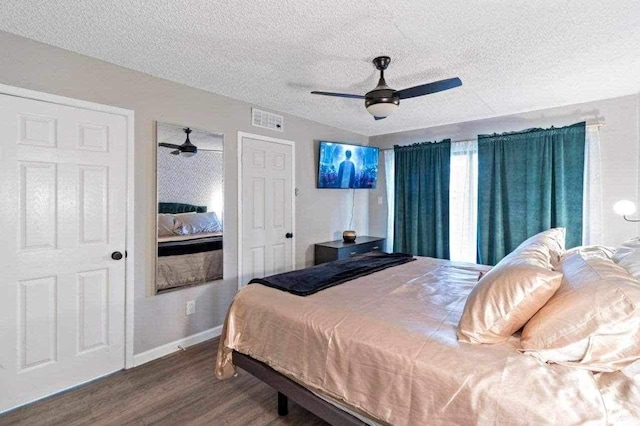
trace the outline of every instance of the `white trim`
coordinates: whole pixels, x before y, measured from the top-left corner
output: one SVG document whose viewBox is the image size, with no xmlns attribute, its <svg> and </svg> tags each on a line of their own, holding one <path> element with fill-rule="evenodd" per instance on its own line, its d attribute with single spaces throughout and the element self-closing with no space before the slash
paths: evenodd
<svg viewBox="0 0 640 426">
<path fill-rule="evenodd" d="M 126 281 L 125 294 L 125 368 L 128 369 L 134 367 L 134 319 L 135 293 L 135 214 L 135 132 L 135 120 L 134 111 L 129 111 L 126 115 L 127 123 L 128 146 L 127 161 L 127 220 L 126 243 L 126 273 L 125 277 Z"/>
<path fill-rule="evenodd" d="M 135 249 L 134 228 L 135 194 L 135 155 L 135 130 L 134 126 L 135 116 L 134 111 L 125 109 L 56 95 L 0 84 L 0 94 L 4 94 L 17 97 L 102 112 L 124 116 L 127 123 L 127 224 L 125 249 L 128 254 L 125 265 L 125 363 L 123 367 L 130 368 L 134 365 L 133 343 L 134 339 L 134 253 Z"/>
<path fill-rule="evenodd" d="M 0 84 L 0 93 L 3 94 L 29 99 L 35 100 L 85 109 L 126 116 L 133 115 L 133 111 L 128 109 L 95 103 L 91 102 L 52 94 L 16 87 Z"/>
<path fill-rule="evenodd" d="M 292 232 L 294 236 L 292 239 L 291 259 L 292 265 L 295 269 L 295 251 L 296 232 L 295 228 L 296 222 L 296 214 L 295 179 L 296 175 L 295 158 L 295 142 L 293 141 L 238 131 L 237 142 L 237 158 L 238 184 L 238 208 L 237 212 L 238 216 L 238 261 L 238 289 L 243 288 L 247 284 L 242 282 L 242 213 L 242 154 L 243 138 L 250 138 L 275 143 L 287 145 L 291 146 L 292 152 L 292 213 Z"/>
<path fill-rule="evenodd" d="M 177 340 L 135 355 L 134 358 L 134 366 L 137 367 L 146 363 L 197 344 L 221 335 L 223 326 L 221 325 Z"/>
</svg>

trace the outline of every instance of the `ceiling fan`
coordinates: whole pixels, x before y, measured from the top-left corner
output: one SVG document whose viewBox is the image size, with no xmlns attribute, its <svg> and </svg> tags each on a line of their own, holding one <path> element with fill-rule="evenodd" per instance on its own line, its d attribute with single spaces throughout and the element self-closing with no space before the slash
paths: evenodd
<svg viewBox="0 0 640 426">
<path fill-rule="evenodd" d="M 400 100 L 421 96 L 454 88 L 462 85 L 461 81 L 458 77 L 438 81 L 408 88 L 400 90 L 395 90 L 387 86 L 384 76 L 384 70 L 388 67 L 391 60 L 388 56 L 375 57 L 372 62 L 380 72 L 380 78 L 376 87 L 363 96 L 359 95 L 316 91 L 310 92 L 313 94 L 338 97 L 361 99 L 365 99 L 365 106 L 368 112 L 377 120 L 384 119 L 398 108 Z"/>
<path fill-rule="evenodd" d="M 182 156 L 187 157 L 191 157 L 195 155 L 198 151 L 197 147 L 191 143 L 189 139 L 189 134 L 193 131 L 189 128 L 185 128 L 183 129 L 186 134 L 186 140 L 182 145 L 178 145 L 169 143 L 159 143 L 158 145 L 162 147 L 174 149 L 170 154 L 177 155 L 182 154 Z"/>
</svg>

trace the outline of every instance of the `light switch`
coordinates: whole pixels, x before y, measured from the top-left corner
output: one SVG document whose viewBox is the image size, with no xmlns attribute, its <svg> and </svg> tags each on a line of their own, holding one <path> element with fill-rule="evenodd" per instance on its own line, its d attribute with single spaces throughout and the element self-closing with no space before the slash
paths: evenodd
<svg viewBox="0 0 640 426">
<path fill-rule="evenodd" d="M 377 204 L 380 205 L 384 204 L 383 203 L 383 198 L 382 196 L 378 196 L 377 200 Z"/>
</svg>

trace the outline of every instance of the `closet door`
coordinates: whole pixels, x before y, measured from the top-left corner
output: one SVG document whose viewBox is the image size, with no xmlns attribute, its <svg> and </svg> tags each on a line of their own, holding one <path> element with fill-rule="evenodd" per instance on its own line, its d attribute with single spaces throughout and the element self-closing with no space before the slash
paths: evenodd
<svg viewBox="0 0 640 426">
<path fill-rule="evenodd" d="M 293 192 L 295 171 L 294 166 L 294 146 L 292 142 L 253 135 L 240 134 L 239 143 L 241 148 L 240 181 L 241 192 L 239 209 L 241 213 L 239 238 L 240 254 L 239 287 L 244 286 L 253 278 L 266 276 L 291 271 L 294 267 L 294 213 L 295 209 Z"/>
<path fill-rule="evenodd" d="M 0 218 L 2 225 L 0 256 L 0 412 L 95 378 L 124 368 L 125 269 L 127 124 L 124 116 L 77 108 L 0 94 Z"/>
</svg>

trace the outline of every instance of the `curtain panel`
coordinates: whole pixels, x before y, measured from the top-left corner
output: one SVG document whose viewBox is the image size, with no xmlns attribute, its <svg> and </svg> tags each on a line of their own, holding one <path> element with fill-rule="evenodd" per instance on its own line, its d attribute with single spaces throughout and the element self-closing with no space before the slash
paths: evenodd
<svg viewBox="0 0 640 426">
<path fill-rule="evenodd" d="M 447 139 L 437 143 L 426 143 L 394 147 L 395 167 L 395 207 L 394 250 L 417 255 L 449 259 L 449 194 L 451 141 Z"/>
<path fill-rule="evenodd" d="M 382 151 L 384 152 L 385 176 L 387 203 L 387 222 L 386 245 L 386 251 L 391 253 L 394 252 L 393 241 L 394 243 L 395 201 L 395 159 L 394 150 L 389 149 Z"/>
<path fill-rule="evenodd" d="M 479 135 L 478 140 L 478 241 L 478 263 L 494 265 L 527 238 L 544 230 L 555 227 L 567 227 L 566 248 L 580 246 L 582 239 L 585 138 L 585 122 L 561 128 L 535 129 L 499 135 Z"/>
<path fill-rule="evenodd" d="M 477 140 L 452 143 L 451 150 L 450 205 L 450 260 L 475 263 L 477 258 L 477 205 L 478 147 Z"/>
<path fill-rule="evenodd" d="M 582 245 L 589 245 L 602 243 L 603 239 L 603 214 L 602 191 L 601 161 L 600 146 L 600 138 L 598 126 L 586 127 L 585 144 L 584 196 L 583 205 L 583 226 Z"/>
</svg>

